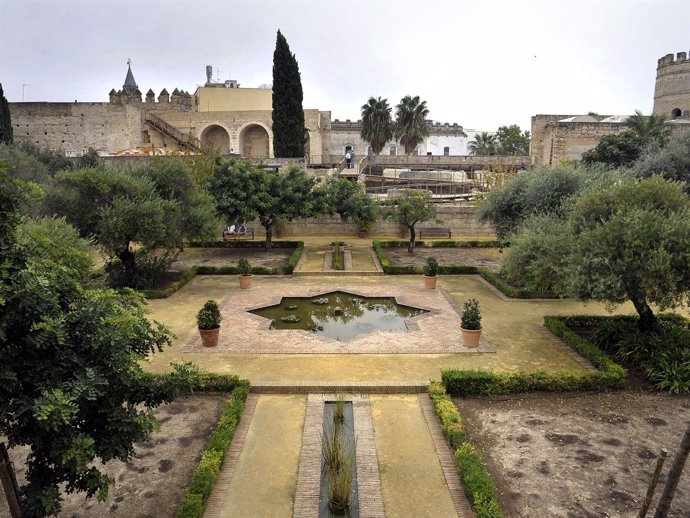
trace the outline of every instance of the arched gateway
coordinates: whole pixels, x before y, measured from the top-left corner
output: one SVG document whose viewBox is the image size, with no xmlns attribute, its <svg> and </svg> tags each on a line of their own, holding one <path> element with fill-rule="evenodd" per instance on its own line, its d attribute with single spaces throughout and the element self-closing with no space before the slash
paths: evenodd
<svg viewBox="0 0 690 518">
<path fill-rule="evenodd" d="M 258 124 L 251 124 L 243 129 L 240 134 L 240 148 L 242 157 L 255 158 L 267 158 L 270 156 L 269 149 L 269 136 L 267 130 Z"/>
<path fill-rule="evenodd" d="M 204 129 L 201 134 L 201 139 L 202 145 L 210 147 L 219 150 L 221 154 L 227 154 L 230 152 L 229 135 L 225 128 L 218 125 L 211 125 Z"/>
</svg>

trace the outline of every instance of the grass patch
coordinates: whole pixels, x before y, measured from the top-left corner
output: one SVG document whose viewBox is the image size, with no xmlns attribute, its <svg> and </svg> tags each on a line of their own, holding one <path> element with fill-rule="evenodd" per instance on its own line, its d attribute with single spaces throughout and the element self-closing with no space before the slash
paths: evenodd
<svg viewBox="0 0 690 518">
<path fill-rule="evenodd" d="M 439 383 L 432 382 L 428 388 L 428 394 L 432 401 L 435 412 L 440 421 L 444 436 L 454 453 L 453 457 L 465 492 L 478 518 L 503 518 L 496 496 L 496 488 L 481 458 L 472 445 L 467 439 L 460 414 L 448 395 L 444 386 Z"/>
<path fill-rule="evenodd" d="M 221 466 L 243 411 L 249 391 L 249 386 L 247 382 L 243 382 L 233 390 L 230 398 L 224 407 L 216 429 L 209 437 L 206 448 L 202 453 L 200 461 L 193 473 L 192 482 L 177 512 L 177 518 L 201 518 L 203 514 L 207 500 L 220 473 Z"/>
<path fill-rule="evenodd" d="M 385 274 L 394 275 L 405 275 L 424 274 L 424 270 L 423 266 L 418 267 L 413 265 L 392 265 L 384 249 L 387 243 L 404 243 L 404 247 L 407 247 L 407 241 L 373 241 L 373 246 L 383 270 Z M 479 273 L 479 269 L 475 266 L 447 264 L 439 266 L 438 273 L 446 275 L 455 274 L 475 274 Z"/>
<path fill-rule="evenodd" d="M 565 322 L 566 317 L 546 316 L 544 321 L 547 328 L 579 354 L 589 360 L 598 370 L 594 371 L 564 371 L 551 373 L 541 370 L 533 371 L 499 372 L 450 369 L 442 370 L 442 381 L 448 393 L 454 396 L 479 394 L 486 395 L 494 395 L 538 391 L 560 392 L 565 391 L 606 391 L 625 387 L 627 373 L 625 369 L 611 360 L 607 354 L 590 342 L 569 329 Z"/>
</svg>

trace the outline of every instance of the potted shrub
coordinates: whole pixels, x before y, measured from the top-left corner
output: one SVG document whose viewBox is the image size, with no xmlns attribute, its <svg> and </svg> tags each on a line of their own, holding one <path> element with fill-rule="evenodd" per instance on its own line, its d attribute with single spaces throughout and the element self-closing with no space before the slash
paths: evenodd
<svg viewBox="0 0 690 518">
<path fill-rule="evenodd" d="M 197 324 L 201 338 L 202 345 L 206 347 L 214 347 L 217 345 L 219 336 L 221 316 L 218 303 L 210 298 L 199 311 L 197 315 Z"/>
<path fill-rule="evenodd" d="M 426 259 L 426 263 L 424 267 L 424 282 L 425 288 L 430 289 L 435 289 L 436 287 L 438 271 L 439 268 L 437 260 L 433 257 L 429 257 Z"/>
<path fill-rule="evenodd" d="M 475 299 L 470 299 L 463 304 L 463 313 L 461 319 L 461 329 L 464 347 L 477 347 L 479 344 L 482 328 L 481 323 L 481 315 L 479 306 L 479 302 Z"/>
<path fill-rule="evenodd" d="M 240 289 L 247 289 L 252 287 L 253 274 L 251 274 L 251 266 L 248 260 L 244 258 L 241 258 L 238 263 L 239 277 Z"/>
</svg>

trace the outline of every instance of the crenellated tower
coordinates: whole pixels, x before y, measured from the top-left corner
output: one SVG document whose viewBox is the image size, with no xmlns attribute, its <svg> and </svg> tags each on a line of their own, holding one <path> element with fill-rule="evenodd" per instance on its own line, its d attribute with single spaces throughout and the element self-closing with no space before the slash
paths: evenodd
<svg viewBox="0 0 690 518">
<path fill-rule="evenodd" d="M 690 119 L 690 60 L 687 52 L 679 52 L 675 55 L 668 54 L 658 60 L 654 99 L 653 113 L 663 115 L 668 119 Z"/>
</svg>

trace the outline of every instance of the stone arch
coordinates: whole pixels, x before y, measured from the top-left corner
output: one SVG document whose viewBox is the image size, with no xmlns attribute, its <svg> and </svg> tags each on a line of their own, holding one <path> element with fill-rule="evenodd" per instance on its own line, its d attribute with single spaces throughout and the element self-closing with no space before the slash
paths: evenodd
<svg viewBox="0 0 690 518">
<path fill-rule="evenodd" d="M 678 108 L 674 108 L 671 112 L 671 117 L 672 119 L 676 119 L 680 117 L 681 115 L 681 110 Z"/>
<path fill-rule="evenodd" d="M 230 151 L 229 134 L 225 128 L 216 124 L 211 124 L 202 131 L 200 140 L 204 146 L 209 146 L 220 151 L 221 154 L 228 154 Z"/>
<path fill-rule="evenodd" d="M 270 157 L 270 145 L 269 132 L 261 125 L 254 123 L 248 125 L 240 131 L 240 147 L 239 152 L 243 157 L 254 158 L 266 158 Z"/>
</svg>

